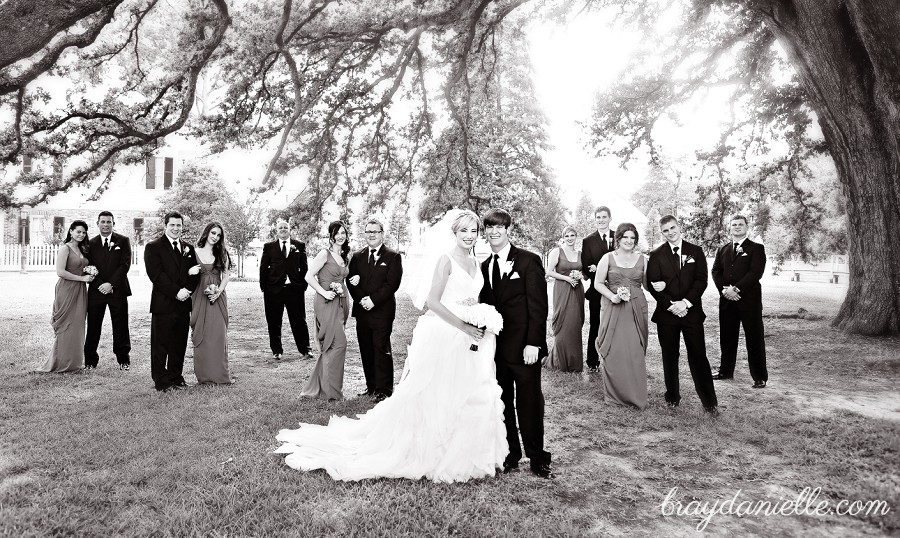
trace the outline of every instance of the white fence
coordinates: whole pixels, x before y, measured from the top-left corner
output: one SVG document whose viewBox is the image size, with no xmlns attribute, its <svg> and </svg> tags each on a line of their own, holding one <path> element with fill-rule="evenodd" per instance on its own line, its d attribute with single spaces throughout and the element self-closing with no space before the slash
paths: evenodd
<svg viewBox="0 0 900 538">
<path fill-rule="evenodd" d="M 58 246 L 48 244 L 23 246 L 16 244 L 0 244 L 0 271 L 18 271 L 22 270 L 23 249 L 25 262 L 25 271 L 55 271 L 56 257 Z M 132 270 L 141 273 L 143 269 L 143 246 L 132 249 Z"/>
</svg>

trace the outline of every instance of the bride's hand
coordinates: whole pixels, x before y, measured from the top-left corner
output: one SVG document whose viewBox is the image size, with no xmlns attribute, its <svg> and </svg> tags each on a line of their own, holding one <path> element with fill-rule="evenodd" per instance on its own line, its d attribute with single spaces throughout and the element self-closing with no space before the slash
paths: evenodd
<svg viewBox="0 0 900 538">
<path fill-rule="evenodd" d="M 481 328 L 468 324 L 464 324 L 463 332 L 473 339 L 478 340 L 482 339 L 484 336 L 485 330 Z"/>
<path fill-rule="evenodd" d="M 330 301 L 334 299 L 336 295 L 337 294 L 333 291 L 329 290 L 325 290 L 325 292 L 321 295 L 327 300 L 325 301 Z"/>
</svg>

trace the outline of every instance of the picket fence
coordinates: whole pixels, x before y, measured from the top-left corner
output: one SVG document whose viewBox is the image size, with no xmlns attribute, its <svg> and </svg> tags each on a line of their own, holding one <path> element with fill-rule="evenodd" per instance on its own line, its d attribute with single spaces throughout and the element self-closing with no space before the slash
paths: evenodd
<svg viewBox="0 0 900 538">
<path fill-rule="evenodd" d="M 48 244 L 34 245 L 2 244 L 0 248 L 0 271 L 20 271 L 22 267 L 22 257 L 24 249 L 26 271 L 55 271 L 56 255 L 58 246 Z M 132 250 L 132 271 L 143 272 L 143 246 L 138 246 Z"/>
</svg>

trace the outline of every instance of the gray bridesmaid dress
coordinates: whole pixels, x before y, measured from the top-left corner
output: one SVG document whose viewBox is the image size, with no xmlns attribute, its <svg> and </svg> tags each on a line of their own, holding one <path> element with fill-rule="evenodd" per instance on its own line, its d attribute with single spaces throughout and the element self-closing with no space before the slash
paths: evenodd
<svg viewBox="0 0 900 538">
<path fill-rule="evenodd" d="M 221 285 L 221 272 L 211 264 L 201 263 L 200 279 L 194 295 L 190 323 L 192 331 L 192 342 L 194 350 L 194 372 L 199 384 L 228 384 L 233 383 L 228 364 L 227 329 L 229 320 L 226 293 L 222 293 L 214 303 L 210 303 L 204 291 L 210 284 Z"/>
<path fill-rule="evenodd" d="M 320 349 L 320 355 L 308 381 L 302 391 L 301 396 L 323 399 L 343 399 L 342 389 L 347 342 L 344 328 L 349 315 L 349 295 L 346 290 L 345 279 L 349 272 L 348 267 L 335 262 L 333 252 L 328 251 L 325 263 L 317 275 L 318 282 L 326 291 L 334 281 L 339 283 L 344 290 L 344 297 L 338 296 L 328 302 L 321 294 L 316 293 L 314 301 L 316 336 Z"/>
<path fill-rule="evenodd" d="M 602 373 L 606 401 L 614 404 L 632 406 L 643 409 L 648 405 L 647 375 L 645 358 L 648 338 L 648 306 L 642 287 L 644 268 L 644 259 L 640 257 L 633 268 L 621 267 L 616 264 L 614 254 L 609 254 L 609 268 L 607 276 L 607 286 L 614 294 L 621 286 L 630 289 L 631 300 L 614 304 L 604 296 L 601 300 L 601 320 L 596 346 L 603 363 Z"/>
<path fill-rule="evenodd" d="M 564 281 L 554 279 L 553 298 L 554 311 L 551 321 L 551 327 L 555 340 L 549 356 L 544 359 L 544 366 L 550 368 L 568 372 L 582 372 L 583 366 L 582 327 L 584 323 L 585 313 L 584 307 L 585 299 L 585 291 L 581 281 L 574 287 Z M 558 273 L 567 275 L 574 270 L 582 271 L 582 266 L 580 258 L 574 262 L 567 259 L 564 251 L 560 248 L 559 259 L 554 270 Z"/>
<path fill-rule="evenodd" d="M 82 370 L 84 366 L 84 349 L 87 301 L 87 283 L 59 278 L 56 287 L 51 322 L 55 335 L 55 339 L 49 358 L 38 370 L 42 372 L 69 372 Z M 83 269 L 88 265 L 88 261 L 72 241 L 65 245 L 69 250 L 65 270 L 75 275 L 83 275 Z"/>
</svg>

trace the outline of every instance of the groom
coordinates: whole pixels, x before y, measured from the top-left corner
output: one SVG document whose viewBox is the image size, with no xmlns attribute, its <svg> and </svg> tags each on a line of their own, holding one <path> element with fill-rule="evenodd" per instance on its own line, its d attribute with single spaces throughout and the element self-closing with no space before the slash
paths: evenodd
<svg viewBox="0 0 900 538">
<path fill-rule="evenodd" d="M 504 462 L 503 473 L 516 469 L 522 454 L 522 444 L 533 473 L 543 478 L 553 478 L 550 453 L 544 450 L 544 400 L 541 387 L 541 357 L 547 356 L 546 325 L 548 314 L 547 286 L 543 267 L 539 256 L 529 251 L 518 249 L 509 242 L 508 232 L 512 218 L 504 209 L 492 209 L 484 217 L 485 234 L 493 254 L 481 264 L 485 284 L 480 293 L 480 301 L 495 306 L 503 319 L 503 329 L 497 337 L 495 358 L 498 383 L 501 387 L 509 454 Z M 518 442 L 520 428 L 522 443 Z"/>
</svg>

